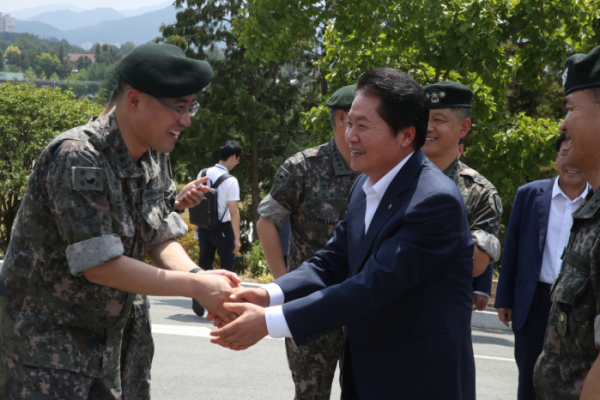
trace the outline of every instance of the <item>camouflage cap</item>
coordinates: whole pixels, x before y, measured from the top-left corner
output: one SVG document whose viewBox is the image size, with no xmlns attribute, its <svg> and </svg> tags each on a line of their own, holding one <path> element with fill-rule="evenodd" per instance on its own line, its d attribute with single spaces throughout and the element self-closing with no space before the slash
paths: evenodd
<svg viewBox="0 0 600 400">
<path fill-rule="evenodd" d="M 326 105 L 327 107 L 335 109 L 349 110 L 351 107 L 355 96 L 354 91 L 357 85 L 350 85 L 339 89 L 327 100 Z"/>
<path fill-rule="evenodd" d="M 465 85 L 451 81 L 442 81 L 424 87 L 429 104 L 430 109 L 437 109 L 459 107 L 465 107 L 470 108 L 473 96 L 473 91 Z"/>
<path fill-rule="evenodd" d="M 170 98 L 187 96 L 196 93 L 209 85 L 214 76 L 212 69 L 207 62 L 188 58 L 179 47 L 167 44 L 148 43 L 135 48 L 119 62 L 117 69 L 118 77 L 134 88 L 152 96 Z"/>
<path fill-rule="evenodd" d="M 565 69 L 562 78 L 566 96 L 573 91 L 600 86 L 600 45 L 592 50 L 589 54 L 576 54 L 568 58 L 565 63 Z"/>
</svg>

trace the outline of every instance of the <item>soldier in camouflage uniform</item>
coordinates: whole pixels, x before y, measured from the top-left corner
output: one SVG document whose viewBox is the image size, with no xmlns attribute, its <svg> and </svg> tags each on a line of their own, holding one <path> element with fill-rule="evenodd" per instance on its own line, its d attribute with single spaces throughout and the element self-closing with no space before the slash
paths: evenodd
<svg viewBox="0 0 600 400">
<path fill-rule="evenodd" d="M 326 103 L 331 111 L 331 121 L 334 128 L 334 137 L 326 144 L 305 150 L 289 158 L 278 170 L 270 193 L 259 205 L 260 218 L 257 227 L 265 256 L 273 274 L 276 278 L 296 268 L 324 247 L 333 234 L 337 222 L 344 219 L 349 191 L 358 174 L 349 167 L 350 151 L 344 138 L 347 114 L 354 98 L 354 84 L 337 90 Z M 336 366 L 342 352 L 343 331 L 339 329 L 299 348 L 291 338 L 286 338 L 286 348 L 289 365 L 295 385 L 295 399 L 329 399 Z M 281 227 L 289 216 L 291 227 L 287 271 L 285 265 L 276 226 Z"/>
<path fill-rule="evenodd" d="M 473 304 L 476 310 L 484 309 L 491 291 L 492 263 L 500 258 L 500 243 L 498 237 L 499 228 L 502 211 L 502 202 L 494 186 L 478 172 L 459 161 L 457 154 L 460 150 L 460 141 L 468 132 L 471 122 L 469 118 L 473 93 L 468 87 L 455 82 L 445 81 L 424 87 L 430 104 L 430 115 L 426 142 L 422 149 L 425 155 L 452 180 L 456 183 L 462 195 L 466 208 L 468 221 L 475 247 L 474 260 Z"/>
<path fill-rule="evenodd" d="M 208 64 L 187 58 L 176 46 L 150 44 L 137 47 L 118 67 L 120 91 L 116 110 L 87 125 L 65 132 L 52 141 L 38 158 L 13 227 L 13 232 L 0 277 L 0 399 L 142 399 L 150 397 L 149 374 L 153 350 L 148 313 L 149 303 L 145 294 L 194 296 L 230 321 L 233 316 L 222 311 L 221 304 L 233 291 L 237 277 L 230 272 L 189 274 L 198 270 L 174 238 L 186 234 L 187 226 L 174 211 L 198 204 L 202 198 L 201 191 L 193 189 L 199 182 L 188 184 L 177 202 L 168 153 L 173 149 L 177 134 L 186 126 L 196 109 L 194 93 L 208 85 L 213 75 Z M 177 79 L 162 73 L 163 78 L 152 75 L 152 67 L 173 72 Z M 158 267 L 171 271 L 160 271 L 142 262 L 147 254 Z M 223 292 L 216 296 L 207 294 L 216 290 Z M 137 339 L 148 345 L 136 346 Z M 130 383 L 122 388 L 121 381 Z"/>
<path fill-rule="evenodd" d="M 571 147 L 566 162 L 569 167 L 579 169 L 592 188 L 586 199 L 574 213 L 570 238 L 562 257 L 563 262 L 558 276 L 551 290 L 552 304 L 542 353 L 537 361 L 534 372 L 534 385 L 538 399 L 597 399 L 600 391 L 600 194 L 600 77 L 600 46 L 588 54 L 577 54 L 567 59 L 563 79 L 565 89 L 567 114 L 560 127 L 570 141 Z"/>
</svg>

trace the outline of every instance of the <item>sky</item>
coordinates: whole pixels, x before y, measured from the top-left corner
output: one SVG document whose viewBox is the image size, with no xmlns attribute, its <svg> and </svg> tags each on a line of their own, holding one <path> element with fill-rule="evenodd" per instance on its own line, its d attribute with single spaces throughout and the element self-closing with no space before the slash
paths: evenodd
<svg viewBox="0 0 600 400">
<path fill-rule="evenodd" d="M 109 7 L 118 10 L 132 9 L 164 3 L 166 0 L 128 0 L 126 1 L 120 0 L 46 0 L 0 0 L 0 12 L 4 13 L 26 9 L 41 6 L 53 4 L 72 4 L 85 9 L 92 9 L 102 7 Z"/>
</svg>

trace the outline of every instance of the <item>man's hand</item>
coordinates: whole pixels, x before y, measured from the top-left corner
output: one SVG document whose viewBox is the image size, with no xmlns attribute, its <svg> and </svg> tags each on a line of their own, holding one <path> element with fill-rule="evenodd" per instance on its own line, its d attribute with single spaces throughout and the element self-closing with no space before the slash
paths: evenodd
<svg viewBox="0 0 600 400">
<path fill-rule="evenodd" d="M 263 338 L 268 335 L 268 331 L 265 318 L 265 313 L 264 308 L 251 304 L 226 303 L 222 305 L 227 311 L 236 313 L 239 317 L 234 321 L 219 329 L 211 332 L 210 335 L 215 337 L 211 342 L 233 350 L 243 350 L 249 348 Z"/>
<path fill-rule="evenodd" d="M 177 197 L 177 199 L 174 205 L 174 209 L 181 211 L 190 208 L 194 207 L 200 203 L 204 197 L 204 193 L 206 193 L 211 189 L 206 186 L 200 185 L 204 183 L 210 178 L 204 177 L 189 183 L 185 186 Z"/>
<path fill-rule="evenodd" d="M 202 271 L 203 274 L 212 275 L 218 275 L 227 277 L 231 282 L 230 283 L 230 284 L 232 288 L 236 288 L 240 287 L 239 284 L 240 282 L 241 284 L 241 280 L 237 274 L 233 272 L 223 269 L 218 269 L 214 270 L 208 270 Z"/>
<path fill-rule="evenodd" d="M 263 289 L 241 288 L 234 289 L 234 294 L 230 296 L 231 300 L 239 303 L 244 302 L 252 303 L 261 307 L 265 307 L 269 306 L 270 302 L 270 297 L 267 291 Z M 227 323 L 210 311 L 205 318 L 210 321 L 214 319 L 213 325 L 219 328 L 224 327 Z"/>
<path fill-rule="evenodd" d="M 489 297 L 477 293 L 473 293 L 472 296 L 473 306 L 473 310 L 479 311 L 483 311 L 486 307 L 488 302 Z"/>
<path fill-rule="evenodd" d="M 269 294 L 266 290 L 261 288 L 257 289 L 251 288 L 241 288 L 235 290 L 233 295 L 229 296 L 231 300 L 237 302 L 246 302 L 254 304 L 264 308 L 270 306 L 270 298 Z"/>
<path fill-rule="evenodd" d="M 512 320 L 512 309 L 506 308 L 498 308 L 497 310 L 498 316 L 500 320 L 505 326 L 509 327 L 509 322 L 513 321 Z"/>
<path fill-rule="evenodd" d="M 234 254 L 238 252 L 239 251 L 241 247 L 241 243 L 240 239 L 236 238 L 234 241 L 234 248 L 233 252 Z"/>
<path fill-rule="evenodd" d="M 198 288 L 197 293 L 194 297 L 199 303 L 226 323 L 230 322 L 237 318 L 237 314 L 224 308 L 222 303 L 229 301 L 234 291 L 232 287 L 232 280 L 225 274 L 209 273 L 205 272 L 196 274 L 200 280 L 200 284 Z"/>
</svg>

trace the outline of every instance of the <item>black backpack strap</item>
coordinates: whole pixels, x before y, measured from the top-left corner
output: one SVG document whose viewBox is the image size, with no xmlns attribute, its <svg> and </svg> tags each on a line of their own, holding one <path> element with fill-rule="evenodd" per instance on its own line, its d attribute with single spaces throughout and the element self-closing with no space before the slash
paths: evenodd
<svg viewBox="0 0 600 400">
<path fill-rule="evenodd" d="M 204 168 L 206 169 L 201 170 L 200 174 L 200 178 L 206 177 L 207 175 L 207 168 Z M 210 183 L 212 187 L 212 182 L 209 177 L 209 179 L 205 184 L 210 182 Z"/>
<path fill-rule="evenodd" d="M 212 186 L 212 188 L 217 189 L 220 184 L 227 179 L 232 177 L 233 176 L 227 173 L 222 175 L 221 175 Z"/>
</svg>

